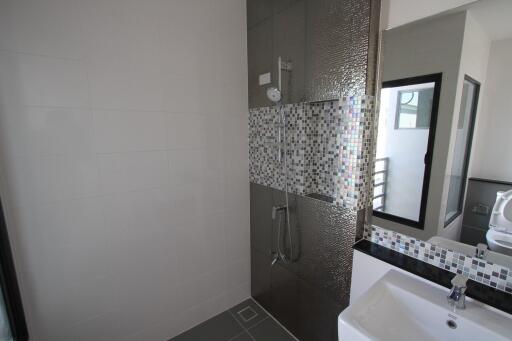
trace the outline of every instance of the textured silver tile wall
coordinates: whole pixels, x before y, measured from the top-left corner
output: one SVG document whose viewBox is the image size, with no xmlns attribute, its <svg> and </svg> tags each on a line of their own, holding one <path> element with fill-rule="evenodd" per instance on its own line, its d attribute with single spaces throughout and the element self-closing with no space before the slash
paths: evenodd
<svg viewBox="0 0 512 341">
<path fill-rule="evenodd" d="M 330 100 L 351 95 L 365 95 L 366 87 L 370 38 L 369 34 L 371 1 L 337 0 L 307 0 L 307 20 L 306 59 L 307 69 L 306 80 L 306 101 L 319 101 Z"/>
<path fill-rule="evenodd" d="M 293 239 L 296 255 L 296 262 L 289 264 L 279 262 L 271 268 L 271 252 L 275 246 L 277 222 L 271 220 L 272 205 L 281 205 L 284 201 L 284 195 L 282 191 L 251 183 L 251 294 L 257 300 L 302 341 L 328 340 L 333 341 L 337 340 L 337 316 L 349 303 L 352 260 L 352 246 L 354 242 L 357 219 L 355 210 L 342 208 L 322 201 L 295 195 L 290 196 L 291 222 L 294 232 Z"/>
</svg>

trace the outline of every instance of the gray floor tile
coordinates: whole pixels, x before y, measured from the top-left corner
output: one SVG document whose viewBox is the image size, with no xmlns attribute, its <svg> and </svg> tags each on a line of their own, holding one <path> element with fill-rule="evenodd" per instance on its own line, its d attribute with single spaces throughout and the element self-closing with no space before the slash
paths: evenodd
<svg viewBox="0 0 512 341">
<path fill-rule="evenodd" d="M 293 337 L 271 318 L 268 318 L 247 331 L 253 336 L 256 341 L 296 341 Z"/>
<path fill-rule="evenodd" d="M 248 299 L 230 309 L 231 312 L 238 322 L 245 328 L 249 328 L 253 326 L 262 320 L 269 316 L 265 311 L 263 311 L 252 299 Z"/>
<path fill-rule="evenodd" d="M 243 332 L 243 330 L 237 322 L 228 311 L 226 311 L 181 334 L 168 341 L 225 341 Z"/>
<path fill-rule="evenodd" d="M 230 341 L 254 341 L 245 331 L 244 333 L 237 336 L 229 340 Z"/>
</svg>

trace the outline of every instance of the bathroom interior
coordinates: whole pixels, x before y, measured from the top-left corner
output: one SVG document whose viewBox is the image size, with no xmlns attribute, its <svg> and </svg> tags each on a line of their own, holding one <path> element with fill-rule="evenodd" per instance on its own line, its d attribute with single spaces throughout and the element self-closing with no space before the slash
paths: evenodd
<svg viewBox="0 0 512 341">
<path fill-rule="evenodd" d="M 512 85 L 512 0 L 0 0 L 0 341 L 136 341 L 177 341 L 512 340 Z"/>
</svg>

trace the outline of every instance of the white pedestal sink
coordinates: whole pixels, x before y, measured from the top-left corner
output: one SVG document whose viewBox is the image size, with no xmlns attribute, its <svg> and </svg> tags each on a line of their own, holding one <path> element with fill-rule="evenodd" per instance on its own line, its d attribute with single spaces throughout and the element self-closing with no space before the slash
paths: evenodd
<svg viewBox="0 0 512 341">
<path fill-rule="evenodd" d="M 391 270 L 377 282 L 364 294 L 340 314 L 338 320 L 338 333 L 340 341 L 377 340 L 411 340 L 415 341 L 448 340 L 486 340 L 512 340 L 512 316 L 469 298 L 466 299 L 466 309 L 453 312 L 447 304 L 446 296 L 449 290 L 440 286 Z"/>
</svg>

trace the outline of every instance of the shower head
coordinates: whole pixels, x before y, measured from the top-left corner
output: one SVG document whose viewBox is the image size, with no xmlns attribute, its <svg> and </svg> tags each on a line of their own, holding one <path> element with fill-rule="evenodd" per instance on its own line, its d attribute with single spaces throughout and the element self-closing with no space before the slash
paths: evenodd
<svg viewBox="0 0 512 341">
<path fill-rule="evenodd" d="M 279 102 L 281 99 L 281 92 L 278 88 L 274 87 L 269 87 L 268 89 L 267 87 L 266 93 L 269 100 L 275 103 Z"/>
</svg>

